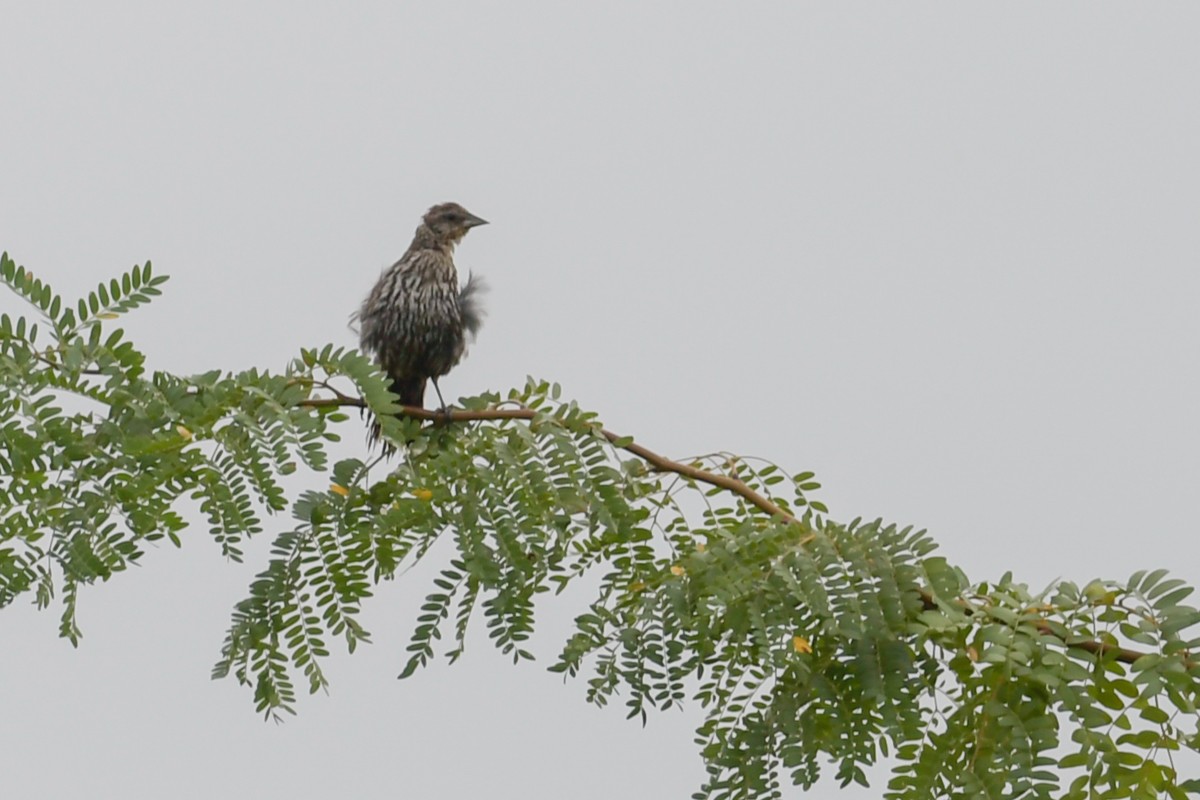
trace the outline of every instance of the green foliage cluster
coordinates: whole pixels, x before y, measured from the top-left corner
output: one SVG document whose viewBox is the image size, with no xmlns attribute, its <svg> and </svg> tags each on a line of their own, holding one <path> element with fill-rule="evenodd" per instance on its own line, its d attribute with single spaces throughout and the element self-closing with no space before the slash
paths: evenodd
<svg viewBox="0 0 1200 800">
<path fill-rule="evenodd" d="M 117 329 L 105 335 L 102 324 L 149 301 L 167 278 L 154 275 L 149 263 L 99 287 L 72 308 L 43 282 L 4 256 L 0 260 L 0 279 L 40 311 L 42 323 L 0 315 L 0 599 L 5 606 L 21 593 L 33 590 L 38 606 L 47 607 L 56 595 L 62 598 L 61 634 L 77 644 L 76 603 L 79 586 L 108 579 L 142 558 L 147 544 L 167 538 L 178 546 L 186 522 L 176 507 L 180 498 L 196 499 L 225 555 L 237 561 L 243 539 L 262 530 L 261 508 L 281 512 L 288 504 L 279 476 L 295 470 L 297 459 L 313 470 L 325 468 L 321 442 L 337 438 L 326 429 L 327 417 L 295 406 L 306 390 L 284 377 L 249 372 L 224 376 L 217 372 L 185 378 L 144 370 L 144 357 Z"/>
<path fill-rule="evenodd" d="M 196 502 L 223 554 L 241 560 L 243 543 L 275 516 L 270 558 L 236 608 L 215 673 L 252 686 L 257 709 L 269 717 L 296 709 L 298 681 L 312 693 L 329 685 L 323 666 L 335 638 L 351 651 L 371 638 L 358 616 L 372 593 L 447 538 L 453 542 L 417 618 L 401 677 L 409 677 L 440 653 L 460 658 L 473 620 L 513 662 L 528 661 L 538 607 L 585 575 L 598 575 L 598 589 L 549 669 L 567 676 L 585 675 L 587 699 L 602 706 L 619 697 L 632 718 L 695 701 L 707 714 L 696 735 L 709 775 L 697 798 L 778 798 L 786 782 L 809 788 L 828 770 L 840 784 L 866 783 L 865 769 L 886 756 L 895 762 L 886 798 L 1179 798 L 1200 793 L 1200 783 L 1175 768 L 1176 750 L 1199 750 L 1200 667 L 1194 657 L 1200 613 L 1184 603 L 1193 589 L 1159 570 L 1121 582 L 1059 583 L 1036 595 L 1008 576 L 976 585 L 943 559 L 925 532 L 874 522 L 835 523 L 813 493 L 812 473 L 789 474 L 769 463 L 722 454 L 695 463 L 771 500 L 784 515 L 766 515 L 741 494 L 653 468 L 603 432 L 595 415 L 561 399 L 558 387 L 533 380 L 508 394 L 467 398 L 467 409 L 530 408 L 534 418 L 434 425 L 401 417 L 383 378 L 361 353 L 331 348 L 303 351 L 282 374 L 213 372 L 189 377 L 146 371 L 142 354 L 103 323 L 150 300 L 163 281 L 146 264 L 101 287 L 73 306 L 4 255 L 0 276 L 43 320 L 0 318 L 0 606 L 30 592 L 40 607 L 62 598 L 62 634 L 77 643 L 77 587 L 111 578 L 164 538 L 180 546 L 187 523 L 180 503 Z M 379 418 L 383 436 L 403 448 L 398 459 L 327 462 L 326 447 L 347 417 L 340 404 L 360 400 Z M 294 489 L 300 466 L 308 473 L 330 472 L 317 488 Z"/>
</svg>

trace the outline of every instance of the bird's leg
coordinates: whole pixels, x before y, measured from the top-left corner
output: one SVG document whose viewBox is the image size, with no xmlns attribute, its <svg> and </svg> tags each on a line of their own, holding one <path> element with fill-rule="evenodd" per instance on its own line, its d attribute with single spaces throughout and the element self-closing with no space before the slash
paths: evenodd
<svg viewBox="0 0 1200 800">
<path fill-rule="evenodd" d="M 450 410 L 446 405 L 440 391 L 436 377 L 431 378 L 431 379 L 439 400 L 440 408 L 440 412 L 443 417 L 443 424 L 447 424 L 450 420 Z"/>
</svg>

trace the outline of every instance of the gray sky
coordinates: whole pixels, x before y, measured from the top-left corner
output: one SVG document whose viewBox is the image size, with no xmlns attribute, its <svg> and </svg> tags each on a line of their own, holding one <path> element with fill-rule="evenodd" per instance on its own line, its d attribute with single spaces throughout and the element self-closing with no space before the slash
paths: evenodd
<svg viewBox="0 0 1200 800">
<path fill-rule="evenodd" d="M 1200 464 L 1197 298 L 1200 294 L 1200 6 L 1188 3 L 595 3 L 454 3 L 0 4 L 0 247 L 71 297 L 147 258 L 172 277 L 164 296 L 125 324 L 156 367 L 181 373 L 250 367 L 281 369 L 301 346 L 354 343 L 345 322 L 383 267 L 403 252 L 418 217 L 432 203 L 454 199 L 492 222 L 460 247 L 457 262 L 490 280 L 489 318 L 471 355 L 442 385 L 455 396 L 520 384 L 528 373 L 554 380 L 616 430 L 675 457 L 726 449 L 816 471 L 834 518 L 879 517 L 929 528 L 947 557 L 980 581 L 1009 569 L 1038 589 L 1058 576 L 1084 582 L 1160 565 L 1200 582 L 1194 511 Z M 565 684 L 536 665 L 512 668 L 477 635 L 464 662 L 395 681 L 428 572 L 382 588 L 364 616 L 377 644 L 331 662 L 332 695 L 304 699 L 299 717 L 280 727 L 261 723 L 244 688 L 208 678 L 233 606 L 264 561 L 265 535 L 243 566 L 227 565 L 200 526 L 179 550 L 159 548 L 138 569 L 83 594 L 81 649 L 56 638 L 56 615 L 21 605 L 0 612 L 0 762 L 10 797 L 530 797 L 688 797 L 703 777 L 691 733 L 698 711 L 653 716 L 647 728 L 584 704 L 582 680 Z M 538 651 L 547 665 L 578 606 L 546 607 Z M 871 798 L 825 786 L 814 796 Z"/>
</svg>

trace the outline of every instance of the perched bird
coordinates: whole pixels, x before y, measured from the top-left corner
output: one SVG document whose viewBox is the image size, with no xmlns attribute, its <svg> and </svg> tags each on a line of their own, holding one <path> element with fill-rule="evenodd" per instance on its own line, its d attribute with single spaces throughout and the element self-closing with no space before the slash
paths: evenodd
<svg viewBox="0 0 1200 800">
<path fill-rule="evenodd" d="M 436 382 L 459 362 L 466 350 L 468 335 L 473 339 L 482 322 L 483 312 L 478 299 L 484 284 L 472 275 L 460 289 L 452 252 L 470 229 L 487 223 L 455 202 L 432 206 L 424 216 L 406 253 L 394 264 L 384 271 L 357 313 L 361 350 L 375 357 L 392 382 L 391 389 L 405 406 L 423 407 L 426 382 L 432 380 L 443 411 L 446 407 Z"/>
</svg>

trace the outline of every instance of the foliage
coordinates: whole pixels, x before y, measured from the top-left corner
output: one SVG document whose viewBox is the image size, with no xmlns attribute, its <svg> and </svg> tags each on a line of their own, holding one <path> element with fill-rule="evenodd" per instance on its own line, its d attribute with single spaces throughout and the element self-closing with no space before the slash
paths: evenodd
<svg viewBox="0 0 1200 800">
<path fill-rule="evenodd" d="M 464 401 L 466 409 L 529 408 L 534 417 L 427 426 L 402 416 L 375 365 L 356 352 L 327 347 L 303 351 L 282 374 L 213 372 L 189 377 L 146 371 L 143 354 L 105 323 L 155 297 L 164 278 L 138 266 L 72 306 L 4 255 L 0 276 L 42 319 L 0 319 L 0 605 L 28 593 L 39 607 L 61 602 L 61 634 L 78 644 L 77 588 L 116 576 L 162 538 L 181 546 L 188 500 L 195 501 L 223 554 L 240 561 L 245 540 L 264 531 L 264 517 L 291 509 L 290 524 L 274 516 L 271 558 L 236 608 L 215 673 L 253 686 L 256 709 L 269 716 L 295 711 L 298 679 L 312 692 L 329 685 L 321 666 L 335 637 L 351 651 L 371 638 L 357 617 L 377 586 L 427 555 L 441 537 L 454 544 L 420 612 L 401 677 L 410 676 L 443 649 L 451 661 L 461 657 L 472 618 L 515 663 L 534 659 L 529 647 L 540 596 L 556 594 L 585 574 L 598 573 L 600 586 L 550 670 L 586 678 L 587 699 L 602 706 L 619 697 L 632 718 L 694 700 L 707 712 L 696 737 L 709 773 L 699 798 L 778 797 L 785 780 L 809 788 L 829 769 L 840 784 L 866 783 L 864 768 L 889 755 L 896 763 L 885 797 L 1184 797 L 1200 787 L 1175 771 L 1173 751 L 1200 748 L 1196 731 L 1200 668 L 1193 659 L 1200 613 L 1184 603 L 1193 589 L 1162 571 L 1136 574 L 1126 581 L 1061 582 L 1038 594 L 1011 579 L 974 584 L 940 556 L 926 533 L 879 522 L 836 523 L 810 494 L 818 488 L 811 473 L 789 474 L 769 463 L 724 454 L 700 459 L 694 466 L 741 482 L 744 494 L 651 466 L 551 385 L 533 380 L 506 396 L 486 395 Z M 344 406 L 360 403 L 379 416 L 383 435 L 406 449 L 394 464 L 350 459 L 332 465 L 330 478 L 289 498 L 298 468 L 322 473 Z M 769 515 L 748 501 L 750 493 L 767 497 L 782 513 Z"/>
</svg>

